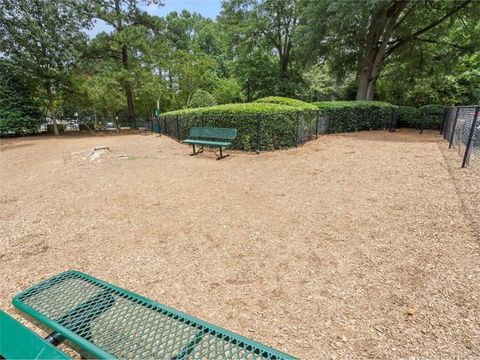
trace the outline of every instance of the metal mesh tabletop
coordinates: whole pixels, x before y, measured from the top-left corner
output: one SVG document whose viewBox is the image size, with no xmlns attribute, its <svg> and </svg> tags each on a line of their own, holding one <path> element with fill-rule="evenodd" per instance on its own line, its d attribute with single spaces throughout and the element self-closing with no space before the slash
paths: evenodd
<svg viewBox="0 0 480 360">
<path fill-rule="evenodd" d="M 254 359 L 258 358 L 275 359 L 293 359 L 293 357 L 218 327 L 87 275 L 76 271 L 69 271 L 57 275 L 38 284 L 18 294 L 12 301 L 15 306 L 45 326 L 58 332 L 84 351 L 98 358 L 102 358 L 193 359 Z"/>
</svg>

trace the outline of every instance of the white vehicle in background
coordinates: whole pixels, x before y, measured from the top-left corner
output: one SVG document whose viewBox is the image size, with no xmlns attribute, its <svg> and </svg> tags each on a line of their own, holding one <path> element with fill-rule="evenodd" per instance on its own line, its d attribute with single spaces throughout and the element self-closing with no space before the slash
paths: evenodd
<svg viewBox="0 0 480 360">
<path fill-rule="evenodd" d="M 116 131 L 117 129 L 117 128 L 113 122 L 107 122 L 106 125 L 105 130 L 110 131 Z"/>
</svg>

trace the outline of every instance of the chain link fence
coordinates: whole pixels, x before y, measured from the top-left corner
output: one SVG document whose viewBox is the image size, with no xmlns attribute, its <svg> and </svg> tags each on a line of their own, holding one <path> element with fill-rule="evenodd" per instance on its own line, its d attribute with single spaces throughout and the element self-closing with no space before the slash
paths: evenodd
<svg viewBox="0 0 480 360">
<path fill-rule="evenodd" d="M 449 149 L 456 149 L 458 153 L 462 158 L 462 167 L 469 166 L 480 173 L 480 120 L 479 118 L 480 106 L 453 106 L 446 109 L 441 129 L 441 133 L 445 139 L 449 141 Z"/>
<path fill-rule="evenodd" d="M 333 118 L 328 111 L 316 110 L 309 110 L 296 112 L 263 114 L 221 114 L 193 115 L 189 114 L 160 116 L 153 128 L 159 127 L 162 133 L 179 141 L 187 139 L 191 127 L 203 127 L 236 128 L 239 133 L 233 143 L 232 148 L 236 149 L 256 152 L 293 147 L 303 144 L 322 135 L 337 132 L 345 132 L 343 123 L 338 124 L 338 114 Z M 395 131 L 398 119 L 398 112 L 393 111 L 386 116 L 379 113 L 378 117 L 373 117 L 366 129 L 363 123 L 363 119 L 358 120 L 358 125 L 348 131 L 373 130 L 384 130 Z"/>
</svg>

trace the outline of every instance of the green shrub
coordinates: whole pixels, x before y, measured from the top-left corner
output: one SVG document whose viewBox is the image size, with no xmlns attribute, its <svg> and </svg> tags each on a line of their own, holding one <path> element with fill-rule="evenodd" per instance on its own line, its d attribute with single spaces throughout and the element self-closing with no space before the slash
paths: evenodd
<svg viewBox="0 0 480 360">
<path fill-rule="evenodd" d="M 204 107 L 183 109 L 171 111 L 162 114 L 165 116 L 178 115 L 208 115 L 212 114 L 223 115 L 234 115 L 239 114 L 250 115 L 254 115 L 258 113 L 265 114 L 280 112 L 294 112 L 299 110 L 290 106 L 267 103 L 239 103 L 237 104 L 226 104 Z"/>
<path fill-rule="evenodd" d="M 399 114 L 398 127 L 417 128 L 419 128 L 421 123 L 421 115 L 420 111 L 416 108 L 412 106 L 399 106 Z"/>
<path fill-rule="evenodd" d="M 0 136 L 5 136 L 22 135 L 34 133 L 37 133 L 39 128 L 39 121 L 29 116 L 24 114 L 20 111 L 7 109 L 0 109 Z"/>
<path fill-rule="evenodd" d="M 430 105 L 425 105 L 419 108 L 419 110 L 421 113 L 426 112 L 432 114 L 442 115 L 443 117 L 443 111 L 444 113 L 445 106 L 437 104 L 432 104 Z"/>
<path fill-rule="evenodd" d="M 256 100 L 257 103 L 269 103 L 283 105 L 291 106 L 299 109 L 306 110 L 317 110 L 316 106 L 297 99 L 290 98 L 284 97 L 273 96 L 269 97 L 266 97 Z"/>
<path fill-rule="evenodd" d="M 255 150 L 257 138 L 257 122 L 260 118 L 260 128 L 261 150 L 268 150 L 292 147 L 310 139 L 315 135 L 318 111 L 329 116 L 329 132 L 346 132 L 389 128 L 393 117 L 398 116 L 398 107 L 387 103 L 375 102 L 324 102 L 315 104 L 314 110 L 307 109 L 299 100 L 290 99 L 286 101 L 292 100 L 297 106 L 286 105 L 260 101 L 253 103 L 219 105 L 215 106 L 178 110 L 164 113 L 161 119 L 164 132 L 170 136 L 177 137 L 181 140 L 187 139 L 190 127 L 198 126 L 236 128 L 239 132 L 233 144 L 234 148 L 246 150 Z M 323 118 L 319 126 L 320 133 L 325 133 L 328 122 Z"/>
<path fill-rule="evenodd" d="M 299 114 L 298 108 L 290 106 L 267 103 L 245 103 L 241 104 L 227 104 L 201 108 L 177 110 L 165 113 L 161 118 L 165 133 L 173 137 L 177 136 L 176 120 L 178 115 L 179 133 L 180 140 L 187 138 L 190 128 L 194 126 L 200 126 L 234 128 L 238 129 L 238 134 L 233 144 L 233 148 L 250 151 L 256 149 L 257 118 L 261 120 L 261 150 L 268 150 L 292 147 L 296 145 L 297 133 L 296 125 Z"/>
<path fill-rule="evenodd" d="M 211 106 L 217 105 L 217 102 L 214 96 L 209 93 L 209 92 L 199 89 L 194 92 L 190 99 L 188 107 L 191 108 L 195 108 Z"/>
<path fill-rule="evenodd" d="M 329 133 L 349 132 L 367 130 L 375 130 L 389 128 L 393 119 L 398 118 L 398 106 L 383 102 L 371 101 L 327 101 L 313 103 L 321 112 L 329 116 Z"/>
<path fill-rule="evenodd" d="M 43 116 L 38 105 L 34 100 L 30 88 L 25 81 L 7 68 L 5 62 L 0 62 L 0 136 L 10 136 L 31 134 L 39 132 L 40 120 Z"/>
<path fill-rule="evenodd" d="M 424 129 L 439 129 L 443 120 L 445 106 L 436 104 L 430 105 L 425 105 L 419 108 L 418 110 L 421 123 Z"/>
</svg>

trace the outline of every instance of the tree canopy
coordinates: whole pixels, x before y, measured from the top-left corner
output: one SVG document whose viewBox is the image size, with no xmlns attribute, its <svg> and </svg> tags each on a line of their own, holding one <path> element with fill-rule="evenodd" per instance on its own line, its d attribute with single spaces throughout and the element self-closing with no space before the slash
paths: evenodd
<svg viewBox="0 0 480 360">
<path fill-rule="evenodd" d="M 72 117 L 75 112 L 86 116 L 135 126 L 140 121 L 154 117 L 157 99 L 163 111 L 186 108 L 205 102 L 222 104 L 255 100 L 267 96 L 289 96 L 308 101 L 331 100 L 380 100 L 402 105 L 420 106 L 431 103 L 448 104 L 480 104 L 480 7 L 475 0 L 427 0 L 423 1 L 381 0 L 342 1 L 330 0 L 226 0 L 222 2 L 222 10 L 215 20 L 185 10 L 157 17 L 146 11 L 152 7 L 162 7 L 164 1 L 116 0 L 3 0 L 0 4 L 0 44 L 1 70 L 9 73 L 8 81 L 3 76 L 2 91 L 22 97 L 27 107 L 36 106 L 37 110 L 29 115 L 47 113 L 54 125 L 57 117 Z M 99 20 L 109 25 L 109 30 L 90 38 L 84 32 Z"/>
</svg>

